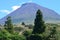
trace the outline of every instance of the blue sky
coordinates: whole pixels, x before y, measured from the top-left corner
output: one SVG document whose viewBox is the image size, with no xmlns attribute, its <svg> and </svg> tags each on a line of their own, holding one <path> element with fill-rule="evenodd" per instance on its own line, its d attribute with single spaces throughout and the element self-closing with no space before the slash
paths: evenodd
<svg viewBox="0 0 60 40">
<path fill-rule="evenodd" d="M 55 11 L 59 14 L 60 14 L 60 0 L 0 0 L 0 19 L 7 15 L 18 8 L 22 6 L 21 5 L 24 3 L 26 3 L 29 2 L 27 3 L 32 2 L 38 4 L 47 8 L 51 9 Z"/>
</svg>

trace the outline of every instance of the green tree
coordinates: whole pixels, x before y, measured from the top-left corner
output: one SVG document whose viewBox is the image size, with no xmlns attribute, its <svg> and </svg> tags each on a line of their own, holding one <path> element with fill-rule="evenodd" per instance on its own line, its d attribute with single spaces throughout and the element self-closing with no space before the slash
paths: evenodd
<svg viewBox="0 0 60 40">
<path fill-rule="evenodd" d="M 23 21 L 21 25 L 25 25 L 25 23 Z"/>
<path fill-rule="evenodd" d="M 36 14 L 35 23 L 34 21 L 34 26 L 32 34 L 28 37 L 27 36 L 27 40 L 43 40 L 42 36 L 39 34 L 41 34 L 45 31 L 45 27 L 43 19 L 42 13 L 39 9 Z"/>
<path fill-rule="evenodd" d="M 7 19 L 7 21 L 5 21 L 5 25 L 4 25 L 6 30 L 10 33 L 13 33 L 13 26 L 12 21 L 10 15 Z"/>
<path fill-rule="evenodd" d="M 45 31 L 45 27 L 43 19 L 42 13 L 39 9 L 36 14 L 36 18 L 34 24 L 35 24 L 34 27 L 33 32 L 31 33 L 36 34 L 40 34 L 44 32 Z"/>
</svg>

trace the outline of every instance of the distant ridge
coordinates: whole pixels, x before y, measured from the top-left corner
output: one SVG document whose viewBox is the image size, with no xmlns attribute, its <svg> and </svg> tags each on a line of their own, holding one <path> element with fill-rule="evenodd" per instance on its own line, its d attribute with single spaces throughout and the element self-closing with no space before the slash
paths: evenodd
<svg viewBox="0 0 60 40">
<path fill-rule="evenodd" d="M 54 11 L 50 9 L 46 8 L 34 3 L 26 3 L 24 4 L 19 8 L 8 15 L 1 19 L 0 20 L 0 24 L 4 24 L 4 22 L 5 22 L 7 17 L 10 16 L 12 17 L 12 21 L 14 24 L 18 24 L 22 22 L 29 23 L 33 23 L 35 21 L 33 21 L 35 18 L 36 13 L 39 8 L 42 12 L 43 14 L 43 20 L 48 23 L 60 23 L 60 15 L 59 15 Z"/>
</svg>

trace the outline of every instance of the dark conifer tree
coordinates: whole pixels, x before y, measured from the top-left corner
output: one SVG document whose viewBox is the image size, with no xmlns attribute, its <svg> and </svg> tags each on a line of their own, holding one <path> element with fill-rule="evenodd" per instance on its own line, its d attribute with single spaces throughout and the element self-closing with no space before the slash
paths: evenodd
<svg viewBox="0 0 60 40">
<path fill-rule="evenodd" d="M 25 25 L 25 23 L 23 21 L 21 25 Z"/>
<path fill-rule="evenodd" d="M 5 25 L 5 28 L 8 32 L 13 33 L 13 26 L 10 15 L 5 22 L 4 27 Z"/>
<path fill-rule="evenodd" d="M 40 34 L 44 32 L 45 31 L 45 27 L 43 19 L 42 13 L 39 9 L 36 14 L 36 18 L 34 24 L 34 28 L 32 33 L 35 34 Z"/>
<path fill-rule="evenodd" d="M 41 34 L 45 31 L 45 27 L 43 19 L 42 13 L 39 9 L 36 14 L 35 23 L 34 21 L 34 26 L 33 30 L 32 35 L 31 34 L 28 38 L 27 36 L 27 40 L 43 40 L 43 39 L 40 34 Z"/>
</svg>

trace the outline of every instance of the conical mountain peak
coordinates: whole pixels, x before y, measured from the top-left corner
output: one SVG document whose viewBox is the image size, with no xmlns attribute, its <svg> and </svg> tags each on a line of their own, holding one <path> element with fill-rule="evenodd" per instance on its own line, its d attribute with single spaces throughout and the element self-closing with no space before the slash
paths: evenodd
<svg viewBox="0 0 60 40">
<path fill-rule="evenodd" d="M 13 24 L 14 23 L 19 23 L 23 22 L 28 23 L 33 23 L 35 21 L 33 21 L 35 18 L 37 10 L 40 9 L 43 15 L 43 20 L 48 23 L 55 23 L 56 21 L 56 23 L 60 22 L 60 17 L 59 19 L 60 16 L 60 15 L 59 15 L 54 11 L 50 9 L 46 8 L 35 3 L 26 3 L 21 6 L 21 7 L 14 11 L 10 14 L 0 20 L 0 23 L 3 24 L 5 23 L 3 22 L 5 22 L 7 17 L 10 16 L 11 16 Z"/>
</svg>

